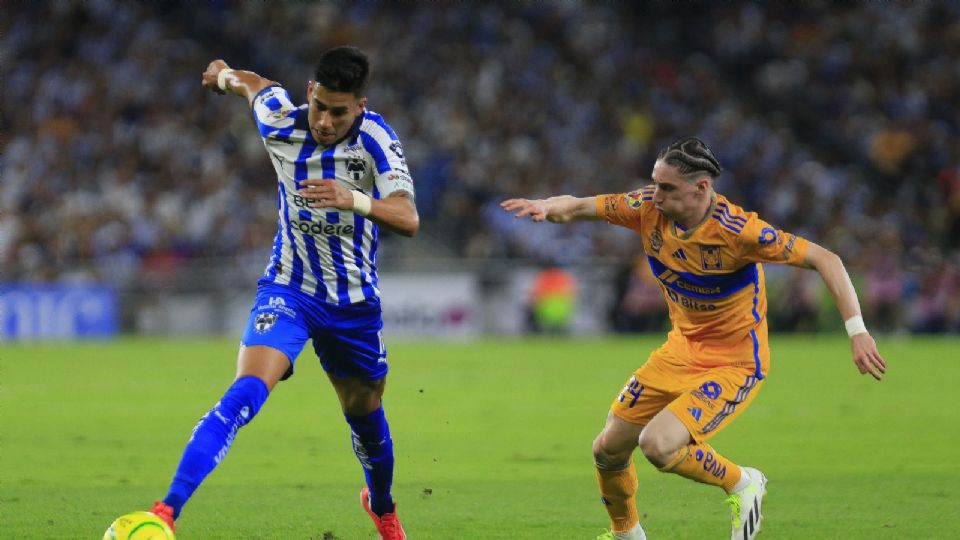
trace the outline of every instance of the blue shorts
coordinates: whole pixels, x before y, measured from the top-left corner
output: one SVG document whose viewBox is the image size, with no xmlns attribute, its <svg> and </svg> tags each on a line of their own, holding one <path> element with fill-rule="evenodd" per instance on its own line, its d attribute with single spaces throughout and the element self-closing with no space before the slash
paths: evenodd
<svg viewBox="0 0 960 540">
<path fill-rule="evenodd" d="M 387 352 L 382 337 L 382 319 L 379 301 L 340 306 L 327 303 L 285 286 L 273 284 L 261 284 L 241 341 L 243 346 L 267 346 L 283 352 L 290 361 L 290 368 L 282 379 L 292 376 L 294 363 L 308 339 L 312 339 L 315 352 L 326 372 L 342 378 L 347 377 L 375 380 L 383 378 L 388 373 Z"/>
</svg>

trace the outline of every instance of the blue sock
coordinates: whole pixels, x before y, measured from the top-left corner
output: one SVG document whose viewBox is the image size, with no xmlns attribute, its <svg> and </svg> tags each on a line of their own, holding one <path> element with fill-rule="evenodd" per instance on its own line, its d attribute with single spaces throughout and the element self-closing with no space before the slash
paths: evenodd
<svg viewBox="0 0 960 540">
<path fill-rule="evenodd" d="M 353 448 L 363 468 L 370 494 L 371 509 L 378 515 L 395 511 L 391 493 L 394 462 L 393 446 L 387 421 L 382 406 L 367 416 L 359 417 L 344 415 L 352 431 Z"/>
<path fill-rule="evenodd" d="M 163 502 L 173 507 L 175 519 L 179 516 L 183 506 L 207 475 L 222 461 L 232 444 L 239 429 L 253 419 L 267 398 L 269 393 L 267 386 L 262 380 L 254 376 L 244 376 L 235 381 L 216 405 L 199 420 L 185 448 L 168 493 Z"/>
</svg>

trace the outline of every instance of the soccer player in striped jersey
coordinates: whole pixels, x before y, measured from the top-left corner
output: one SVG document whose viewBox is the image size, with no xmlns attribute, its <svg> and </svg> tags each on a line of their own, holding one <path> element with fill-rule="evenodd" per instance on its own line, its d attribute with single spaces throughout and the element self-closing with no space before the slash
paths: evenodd
<svg viewBox="0 0 960 540">
<path fill-rule="evenodd" d="M 638 446 L 646 458 L 660 470 L 725 489 L 732 512 L 732 540 L 753 539 L 759 531 L 766 478 L 759 470 L 733 463 L 706 442 L 748 407 L 767 377 L 770 353 L 767 340 L 766 297 L 762 263 L 781 263 L 818 270 L 847 325 L 855 367 L 879 380 L 887 368 L 862 320 L 857 295 L 839 256 L 803 238 L 777 229 L 716 193 L 712 187 L 722 168 L 710 149 L 699 138 L 686 138 L 667 147 L 659 155 L 652 172 L 653 185 L 630 193 L 585 197 L 559 196 L 543 200 L 509 199 L 500 204 L 505 210 L 538 222 L 564 223 L 574 220 L 602 220 L 634 230 L 643 237 L 644 250 L 668 304 L 672 328 L 665 341 L 631 377 L 613 401 L 606 423 L 593 445 L 600 495 L 612 522 L 610 531 L 599 538 L 636 540 L 647 538 L 639 522 L 634 498 L 638 483 L 631 455 Z"/>
<path fill-rule="evenodd" d="M 378 230 L 382 226 L 409 238 L 420 228 L 413 185 L 398 137 L 380 115 L 368 110 L 365 94 L 370 69 L 367 55 L 355 47 L 338 47 L 322 53 L 313 80 L 306 85 L 308 104 L 296 106 L 285 88 L 250 71 L 232 70 L 222 59 L 211 62 L 203 73 L 202 86 L 218 94 L 235 94 L 245 97 L 252 108 L 253 119 L 277 174 L 279 214 L 278 227 L 270 259 L 258 284 L 258 290 L 238 354 L 236 378 L 219 402 L 199 421 L 185 449 L 167 496 L 151 509 L 172 524 L 197 487 L 227 453 L 239 429 L 253 419 L 276 384 L 292 375 L 295 360 L 309 338 L 338 396 L 352 435 L 352 443 L 367 480 L 359 498 L 383 540 L 405 539 L 391 495 L 394 458 L 391 435 L 381 402 L 388 369 L 384 343 L 377 273 Z"/>
</svg>

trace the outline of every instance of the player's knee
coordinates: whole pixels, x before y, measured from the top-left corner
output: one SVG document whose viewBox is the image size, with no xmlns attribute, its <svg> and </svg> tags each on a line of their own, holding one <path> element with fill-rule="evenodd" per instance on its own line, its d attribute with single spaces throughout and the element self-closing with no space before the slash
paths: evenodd
<svg viewBox="0 0 960 540">
<path fill-rule="evenodd" d="M 619 451 L 609 446 L 605 441 L 604 433 L 600 433 L 594 440 L 592 449 L 595 462 L 598 467 L 603 468 L 620 468 L 630 460 L 630 452 Z"/>
<path fill-rule="evenodd" d="M 338 379 L 333 382 L 336 385 L 343 412 L 350 416 L 365 416 L 380 408 L 384 387 L 384 379 L 370 381 L 359 379 Z"/>
<path fill-rule="evenodd" d="M 639 447 L 644 456 L 655 466 L 660 467 L 668 463 L 677 449 L 669 442 L 667 437 L 655 430 L 645 429 L 641 434 L 639 438 Z"/>
<path fill-rule="evenodd" d="M 373 395 L 362 393 L 344 396 L 341 403 L 343 412 L 347 415 L 352 416 L 365 416 L 370 414 L 381 406 L 381 397 L 378 395 Z"/>
</svg>

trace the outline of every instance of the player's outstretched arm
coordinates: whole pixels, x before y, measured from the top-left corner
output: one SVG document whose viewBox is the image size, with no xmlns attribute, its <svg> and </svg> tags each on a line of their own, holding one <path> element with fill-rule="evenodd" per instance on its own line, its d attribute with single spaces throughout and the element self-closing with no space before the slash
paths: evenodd
<svg viewBox="0 0 960 540">
<path fill-rule="evenodd" d="M 599 219 L 596 210 L 596 197 L 585 197 L 579 198 L 566 195 L 542 199 L 523 199 L 519 198 L 504 200 L 500 205 L 505 211 L 515 213 L 516 218 L 522 218 L 528 216 L 535 222 L 549 221 L 553 223 L 565 223 L 576 220 L 594 220 Z"/>
<path fill-rule="evenodd" d="M 308 199 L 308 206 L 320 208 L 336 208 L 344 210 L 351 210 L 364 216 L 394 232 L 409 237 L 414 236 L 419 228 L 419 217 L 413 198 L 409 192 L 402 190 L 395 191 L 382 199 L 374 199 L 357 191 L 350 190 L 337 181 L 329 179 L 308 179 L 301 182 L 302 188 L 296 193 Z"/>
<path fill-rule="evenodd" d="M 816 269 L 826 284 L 843 318 L 846 322 L 847 331 L 850 336 L 853 360 L 862 375 L 869 372 L 876 380 L 881 380 L 886 370 L 886 363 L 879 353 L 875 342 L 865 327 L 862 318 L 858 298 L 854 287 L 840 257 L 834 253 L 816 244 L 811 241 L 804 263 L 806 267 Z"/>
<path fill-rule="evenodd" d="M 232 93 L 246 97 L 249 104 L 265 88 L 279 84 L 249 71 L 235 70 L 229 68 L 225 61 L 218 59 L 211 62 L 207 67 L 202 76 L 202 86 L 218 94 Z"/>
</svg>

